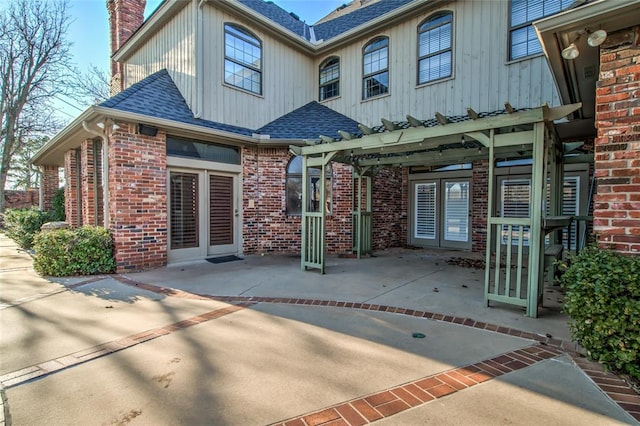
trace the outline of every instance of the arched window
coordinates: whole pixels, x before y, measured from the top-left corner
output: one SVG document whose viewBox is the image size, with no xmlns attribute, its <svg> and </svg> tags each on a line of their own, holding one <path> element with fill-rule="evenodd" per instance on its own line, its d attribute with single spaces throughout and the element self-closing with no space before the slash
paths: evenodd
<svg viewBox="0 0 640 426">
<path fill-rule="evenodd" d="M 389 89 L 389 76 L 388 61 L 389 39 L 386 37 L 380 37 L 373 40 L 366 45 L 363 50 L 363 99 L 367 99 L 376 96 L 388 93 Z"/>
<path fill-rule="evenodd" d="M 453 14 L 450 12 L 442 12 L 431 17 L 422 23 L 418 28 L 418 84 L 421 84 L 452 76 L 452 30 Z"/>
<path fill-rule="evenodd" d="M 319 99 L 320 101 L 334 97 L 339 96 L 340 65 L 340 61 L 338 57 L 332 57 L 325 60 L 319 67 Z"/>
<path fill-rule="evenodd" d="M 225 38 L 225 82 L 233 86 L 258 94 L 262 94 L 262 73 L 261 54 L 262 50 L 261 41 L 247 30 L 241 27 L 231 24 L 224 24 Z"/>
<path fill-rule="evenodd" d="M 302 156 L 296 156 L 291 159 L 287 167 L 286 184 L 286 213 L 289 215 L 302 215 Z M 316 168 L 309 168 L 307 178 L 307 187 L 309 202 L 307 209 L 310 212 L 318 212 L 320 208 L 320 178 L 321 170 Z M 325 198 L 325 203 L 326 213 L 331 213 L 332 197 L 332 169 L 330 164 L 326 167 Z"/>
</svg>

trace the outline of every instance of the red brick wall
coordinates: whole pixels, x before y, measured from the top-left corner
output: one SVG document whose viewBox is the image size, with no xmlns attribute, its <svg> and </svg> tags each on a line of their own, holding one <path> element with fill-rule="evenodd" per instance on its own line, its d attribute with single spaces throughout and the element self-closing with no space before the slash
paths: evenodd
<svg viewBox="0 0 640 426">
<path fill-rule="evenodd" d="M 82 224 L 99 225 L 96 221 L 95 191 L 94 172 L 93 143 L 92 139 L 86 139 L 81 146 L 81 174 L 80 178 L 81 184 L 81 198 Z"/>
<path fill-rule="evenodd" d="M 406 214 L 407 206 L 403 206 L 403 191 L 406 191 L 406 185 L 403 185 L 403 172 L 401 168 L 385 168 L 375 175 L 373 182 L 373 246 L 374 250 L 403 246 L 406 242 L 406 234 L 402 234 L 403 213 Z"/>
<path fill-rule="evenodd" d="M 78 186 L 80 181 L 77 175 L 77 155 L 76 150 L 70 150 L 65 153 L 65 208 L 66 222 L 73 226 L 77 226 L 82 225 L 80 221 L 81 217 L 79 208 L 80 204 L 80 200 L 78 198 Z"/>
<path fill-rule="evenodd" d="M 596 93 L 596 126 L 598 130 L 598 136 L 595 141 L 595 173 L 597 189 L 594 201 L 594 229 L 600 246 L 609 246 L 623 253 L 638 253 L 640 249 L 640 43 L 640 26 L 610 34 L 600 50 L 600 72 Z"/>
<path fill-rule="evenodd" d="M 42 166 L 42 177 L 43 199 L 43 210 L 48 211 L 53 210 L 53 200 L 59 187 L 59 170 L 57 166 Z"/>
<path fill-rule="evenodd" d="M 285 186 L 287 164 L 292 157 L 287 148 L 244 147 L 242 154 L 243 176 L 243 251 L 248 254 L 259 253 L 300 253 L 301 243 L 301 217 L 286 214 L 286 195 Z M 351 251 L 351 168 L 343 165 L 333 164 L 333 200 L 332 213 L 327 219 L 326 231 L 327 235 L 326 241 L 327 253 L 345 253 Z M 252 199 L 254 207 L 249 207 Z"/>
<path fill-rule="evenodd" d="M 484 252 L 486 248 L 488 207 L 488 160 L 479 160 L 473 162 L 472 183 L 471 192 L 472 196 L 471 211 L 472 216 L 471 220 L 472 230 L 472 252 Z"/>
<path fill-rule="evenodd" d="M 166 149 L 165 145 L 166 135 L 161 131 L 154 137 L 143 136 L 135 133 L 135 124 L 118 123 L 122 128 L 109 139 L 109 228 L 115 241 L 117 271 L 126 271 L 152 268 L 165 265 L 167 261 L 167 226 Z"/>
<path fill-rule="evenodd" d="M 39 206 L 39 189 L 31 189 L 29 190 L 4 190 L 5 205 L 6 209 L 19 209 L 24 208 L 35 207 Z"/>
</svg>

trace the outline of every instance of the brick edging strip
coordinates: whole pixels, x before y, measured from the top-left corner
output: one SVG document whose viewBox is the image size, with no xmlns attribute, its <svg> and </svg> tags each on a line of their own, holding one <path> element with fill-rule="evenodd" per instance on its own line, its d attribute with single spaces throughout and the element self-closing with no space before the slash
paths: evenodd
<svg viewBox="0 0 640 426">
<path fill-rule="evenodd" d="M 0 376 L 0 387 L 10 388 L 28 381 L 34 380 L 82 364 L 91 360 L 123 350 L 144 342 L 149 341 L 185 328 L 225 316 L 243 309 L 254 304 L 244 302 L 218 309 L 157 328 L 151 329 L 79 351 L 15 371 Z"/>
<path fill-rule="evenodd" d="M 271 297 L 239 296 L 219 296 L 194 293 L 144 283 L 116 274 L 114 278 L 122 283 L 169 296 L 214 300 L 227 303 L 269 303 L 318 306 L 340 307 L 400 314 L 446 322 L 535 341 L 551 350 L 557 349 L 568 354 L 579 368 L 587 375 L 601 391 L 610 397 L 613 401 L 640 422 L 640 395 L 633 390 L 628 384 L 613 373 L 605 372 L 601 365 L 584 357 L 584 350 L 576 343 L 547 336 L 482 322 L 472 319 L 430 312 L 389 306 L 364 303 L 315 299 Z"/>
<path fill-rule="evenodd" d="M 508 373 L 530 366 L 542 361 L 562 354 L 561 350 L 540 345 L 533 345 L 469 365 L 434 374 L 381 391 L 298 416 L 271 425 L 276 426 L 308 426 L 326 424 L 362 425 L 388 417 L 417 406 L 487 381 Z"/>
</svg>

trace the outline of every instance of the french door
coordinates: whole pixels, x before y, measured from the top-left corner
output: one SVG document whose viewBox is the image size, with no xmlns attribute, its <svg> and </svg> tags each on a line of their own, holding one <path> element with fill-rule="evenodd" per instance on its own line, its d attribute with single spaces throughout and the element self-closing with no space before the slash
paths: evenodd
<svg viewBox="0 0 640 426">
<path fill-rule="evenodd" d="M 471 245 L 470 228 L 470 214 L 469 210 L 470 196 L 470 179 L 443 178 L 414 181 L 411 186 L 412 194 L 412 210 L 410 242 L 414 245 L 429 247 L 435 247 L 457 249 L 470 249 Z"/>
<path fill-rule="evenodd" d="M 209 256 L 228 254 L 238 253 L 238 219 L 237 196 L 238 178 L 236 174 L 218 173 L 206 170 L 172 169 L 168 172 L 169 237 L 169 262 L 199 259 Z"/>
</svg>

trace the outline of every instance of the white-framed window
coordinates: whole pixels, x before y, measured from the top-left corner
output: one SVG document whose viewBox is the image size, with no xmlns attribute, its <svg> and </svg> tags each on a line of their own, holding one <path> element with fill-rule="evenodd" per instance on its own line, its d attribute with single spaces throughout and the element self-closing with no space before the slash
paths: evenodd
<svg viewBox="0 0 640 426">
<path fill-rule="evenodd" d="M 389 67 L 388 69 L 389 39 L 386 37 L 379 37 L 374 39 L 366 45 L 363 50 L 363 100 L 380 95 L 388 93 L 389 89 Z"/>
<path fill-rule="evenodd" d="M 225 83 L 259 95 L 262 94 L 262 45 L 260 39 L 242 27 L 232 24 L 224 24 L 225 40 Z"/>
<path fill-rule="evenodd" d="M 417 83 L 422 84 L 452 76 L 453 38 L 453 12 L 440 12 L 426 20 L 418 26 L 418 74 Z"/>
<path fill-rule="evenodd" d="M 331 57 L 322 62 L 319 68 L 319 99 L 320 101 L 339 96 L 340 92 L 339 83 L 340 85 L 340 59 L 337 57 Z"/>
<path fill-rule="evenodd" d="M 569 7 L 575 0 L 511 0 L 510 9 L 509 40 L 509 60 L 514 60 L 541 53 L 542 49 L 532 25 L 533 22 L 547 16 L 556 14 Z"/>
</svg>

